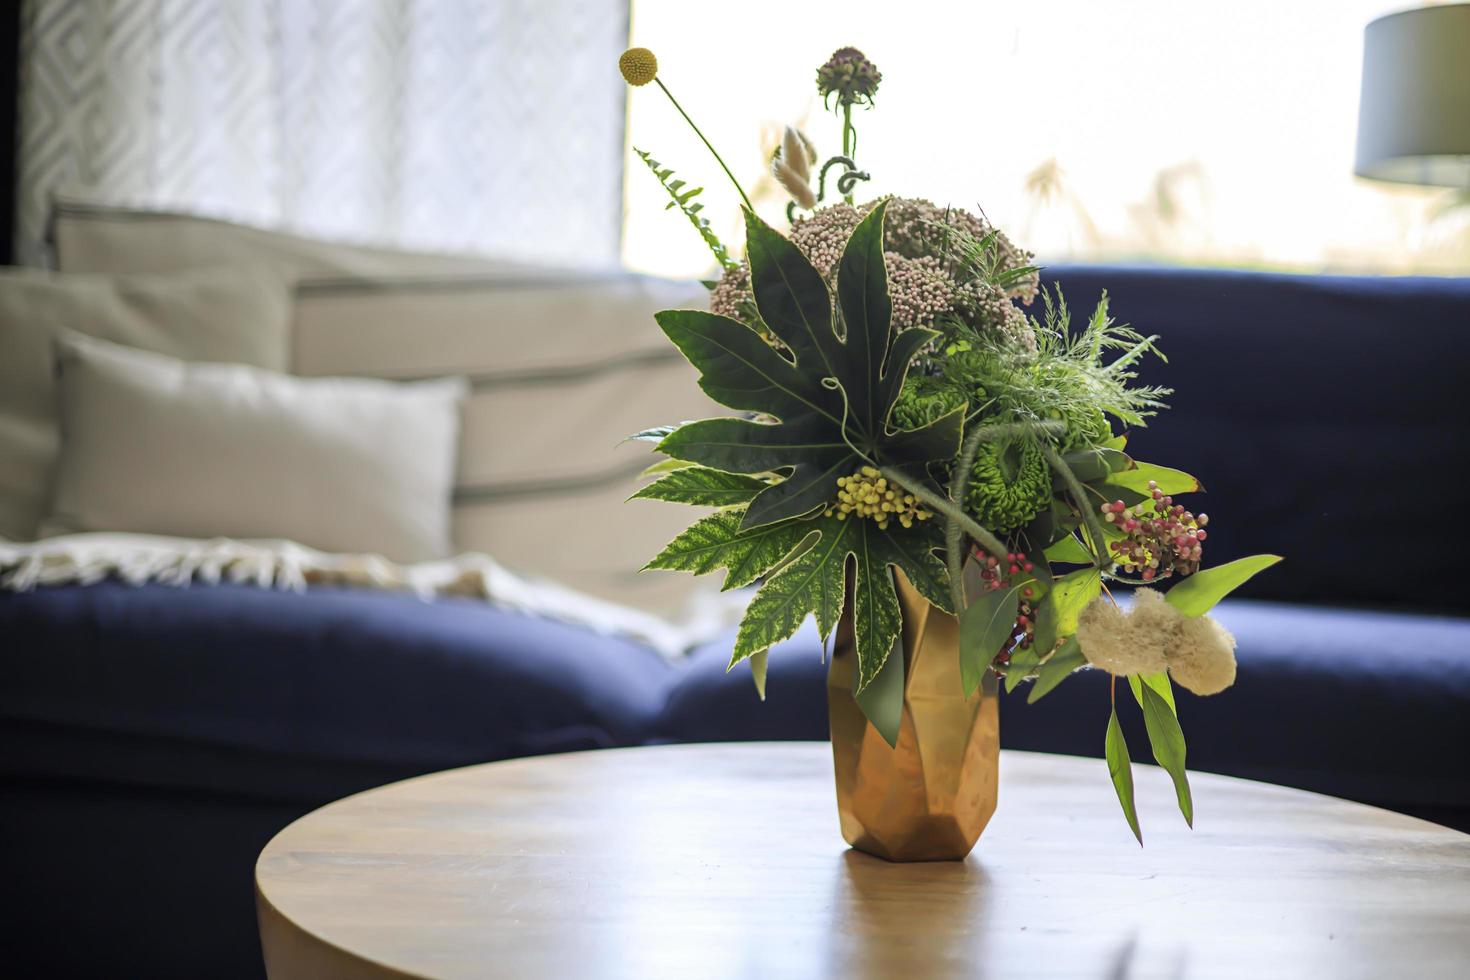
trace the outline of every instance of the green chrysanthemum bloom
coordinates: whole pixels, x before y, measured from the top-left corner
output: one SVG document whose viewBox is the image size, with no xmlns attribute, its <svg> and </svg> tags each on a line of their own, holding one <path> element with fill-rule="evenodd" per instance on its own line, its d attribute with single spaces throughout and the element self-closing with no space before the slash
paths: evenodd
<svg viewBox="0 0 1470 980">
<path fill-rule="evenodd" d="M 999 535 L 1005 535 L 1026 525 L 1038 515 L 1051 496 L 1051 474 L 1041 448 L 1031 439 L 1013 439 L 984 443 L 979 446 L 967 496 L 968 508 L 981 525 Z"/>
<path fill-rule="evenodd" d="M 929 424 L 960 407 L 965 402 L 953 389 L 936 384 L 932 379 L 921 377 L 911 377 L 906 380 L 892 413 L 892 425 L 898 429 L 917 429 Z"/>
</svg>

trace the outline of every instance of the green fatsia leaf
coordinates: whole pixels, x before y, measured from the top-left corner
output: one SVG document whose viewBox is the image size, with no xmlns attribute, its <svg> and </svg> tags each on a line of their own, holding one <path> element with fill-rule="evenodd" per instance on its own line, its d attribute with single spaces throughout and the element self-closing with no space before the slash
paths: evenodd
<svg viewBox="0 0 1470 980">
<path fill-rule="evenodd" d="M 763 491 L 752 503 L 745 516 L 745 526 L 751 528 L 792 516 L 803 515 L 832 502 L 837 490 L 836 481 L 839 477 L 850 474 L 860 466 L 860 459 L 849 452 L 823 455 L 810 461 L 797 464 L 786 478 Z"/>
<path fill-rule="evenodd" d="M 655 314 L 658 325 L 701 374 L 699 385 L 713 400 L 732 409 L 764 412 L 789 421 L 807 412 L 819 413 L 835 425 L 841 425 L 842 396 L 821 384 L 819 378 L 801 371 L 746 324 L 699 310 L 670 310 Z"/>
<path fill-rule="evenodd" d="M 835 500 L 837 480 L 865 463 L 921 470 L 928 462 L 953 457 L 958 450 L 963 420 L 962 409 L 920 429 L 889 433 L 886 423 L 912 357 L 936 334 L 914 329 L 893 337 L 881 245 L 883 210 L 881 206 L 861 222 L 847 244 L 839 274 L 846 334 L 839 337 L 826 284 L 796 246 L 752 215 L 747 215 L 752 280 L 762 317 L 790 351 L 789 360 L 742 323 L 708 314 L 681 310 L 660 314 L 659 324 L 699 370 L 705 390 L 725 405 L 778 418 L 779 422 L 726 418 L 688 423 L 667 435 L 658 447 L 669 456 L 736 474 L 781 473 L 784 478 L 761 492 L 744 512 L 746 529 L 809 515 Z"/>
<path fill-rule="evenodd" d="M 812 522 L 793 522 L 746 531 L 740 529 L 741 513 L 732 509 L 710 515 L 698 521 L 669 543 L 662 552 L 646 565 L 644 569 L 668 569 L 703 574 L 723 566 L 730 570 L 724 586 L 725 590 L 746 585 L 785 562 L 816 530 Z"/>
<path fill-rule="evenodd" d="M 917 591 L 938 608 L 948 613 L 954 613 L 947 567 L 934 552 L 944 546 L 942 528 L 936 520 L 905 529 L 891 525 L 886 529 L 875 529 L 876 533 L 868 536 L 869 547 L 874 558 L 901 569 Z"/>
<path fill-rule="evenodd" d="M 806 419 L 796 423 L 771 424 L 736 418 L 713 418 L 685 424 L 666 436 L 657 447 L 665 454 L 713 468 L 735 473 L 756 474 L 852 454 L 836 426 L 822 424 L 820 420 Z M 835 497 L 835 477 L 830 496 Z"/>
<path fill-rule="evenodd" d="M 793 635 L 808 614 L 815 613 L 819 630 L 823 636 L 829 635 L 841 613 L 844 589 L 844 573 L 847 556 L 852 551 L 851 530 L 857 523 L 828 518 L 801 523 L 817 532 L 817 540 L 765 581 L 748 607 L 738 631 L 730 666 Z"/>
<path fill-rule="evenodd" d="M 816 541 L 819 533 L 812 522 L 800 520 L 742 530 L 734 541 L 736 545 L 723 564 L 729 570 L 721 591 L 725 591 L 746 586 L 783 565 L 801 550 Z"/>
<path fill-rule="evenodd" d="M 913 557 L 922 545 L 897 546 L 890 532 L 881 531 L 873 521 L 825 517 L 799 525 L 813 527 L 820 537 L 765 582 L 747 610 L 738 632 L 731 665 L 793 635 L 807 614 L 814 613 L 821 636 L 829 636 L 842 612 L 849 555 L 853 557 L 853 629 L 858 667 L 855 690 L 864 691 L 881 670 L 901 630 L 901 612 L 894 589 L 890 566 L 915 567 L 914 575 L 921 580 L 932 580 L 932 569 L 926 573 L 924 560 Z M 943 592 L 943 585 L 930 582 L 926 588 Z"/>
<path fill-rule="evenodd" d="M 837 335 L 833 328 L 831 298 L 821 275 L 790 240 L 778 233 L 748 209 L 745 213 L 747 233 L 747 247 L 755 302 L 762 319 L 772 331 L 794 354 L 805 370 L 817 377 L 841 377 L 838 367 L 843 358 Z"/>
<path fill-rule="evenodd" d="M 655 482 L 640 489 L 628 499 L 654 499 L 703 506 L 723 507 L 747 503 L 768 485 L 763 479 L 695 466 L 687 466 L 672 471 Z"/>
<path fill-rule="evenodd" d="M 872 390 L 877 397 L 860 400 L 853 408 L 860 431 L 874 434 L 887 418 L 875 416 L 875 410 L 889 406 L 876 404 L 882 397 L 877 390 L 883 371 L 883 361 L 888 350 L 891 330 L 891 310 L 883 248 L 883 223 L 887 201 L 878 204 L 859 224 L 852 234 L 839 262 L 837 292 L 846 332 L 845 343 L 848 355 L 838 378 L 847 390 Z M 901 377 L 907 366 L 907 360 L 894 364 L 893 373 Z"/>
<path fill-rule="evenodd" d="M 854 551 L 854 634 L 859 676 L 854 690 L 861 692 L 876 678 L 887 660 L 902 627 L 901 609 L 898 602 L 888 561 L 879 541 L 885 532 L 878 530 L 876 523 L 868 520 L 854 519 L 846 522 L 853 525 Z"/>
</svg>

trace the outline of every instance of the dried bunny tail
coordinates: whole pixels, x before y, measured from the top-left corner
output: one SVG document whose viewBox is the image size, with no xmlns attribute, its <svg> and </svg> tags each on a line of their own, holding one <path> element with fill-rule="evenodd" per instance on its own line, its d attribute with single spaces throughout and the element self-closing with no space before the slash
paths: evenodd
<svg viewBox="0 0 1470 980">
<path fill-rule="evenodd" d="M 788 125 L 784 128 L 781 146 L 781 159 L 803 183 L 809 183 L 811 178 L 811 165 L 815 163 L 815 151 L 807 137 L 796 128 Z"/>
<path fill-rule="evenodd" d="M 772 161 L 771 170 L 774 177 L 789 194 L 798 206 L 808 211 L 816 207 L 817 199 L 809 184 L 787 165 L 781 157 Z"/>
<path fill-rule="evenodd" d="M 1171 675 L 1176 683 L 1197 695 L 1206 696 L 1218 693 L 1231 686 L 1236 679 L 1235 639 L 1218 621 L 1207 615 L 1183 618 L 1166 654 Z"/>
</svg>

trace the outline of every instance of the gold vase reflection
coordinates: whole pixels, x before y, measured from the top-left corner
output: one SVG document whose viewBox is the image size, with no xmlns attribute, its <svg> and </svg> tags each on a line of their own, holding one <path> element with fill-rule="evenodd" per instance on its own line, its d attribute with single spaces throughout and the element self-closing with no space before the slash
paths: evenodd
<svg viewBox="0 0 1470 980">
<path fill-rule="evenodd" d="M 856 666 L 850 602 L 838 627 L 828 677 L 829 720 L 834 759 L 839 813 L 843 836 L 853 848 L 893 861 L 959 860 L 970 853 L 998 803 L 998 684 L 989 671 L 977 692 L 965 698 L 960 675 L 957 619 L 929 604 L 896 569 L 895 583 L 903 618 L 901 641 L 905 675 L 902 720 L 896 746 L 891 748 L 862 712 L 852 694 Z"/>
</svg>

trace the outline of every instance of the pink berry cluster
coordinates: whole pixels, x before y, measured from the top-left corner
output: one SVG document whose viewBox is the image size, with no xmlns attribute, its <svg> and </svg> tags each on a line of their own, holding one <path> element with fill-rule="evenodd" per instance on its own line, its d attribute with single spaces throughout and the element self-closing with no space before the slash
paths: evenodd
<svg viewBox="0 0 1470 980">
<path fill-rule="evenodd" d="M 1199 569 L 1203 543 L 1207 537 L 1208 515 L 1203 513 L 1196 516 L 1161 491 L 1154 480 L 1148 483 L 1151 498 L 1129 508 L 1120 499 L 1100 506 L 1104 519 L 1123 533 L 1124 537 L 1109 544 L 1115 565 L 1128 574 L 1137 574 L 1145 581 L 1169 577 L 1175 574 L 1188 575 Z"/>
</svg>

